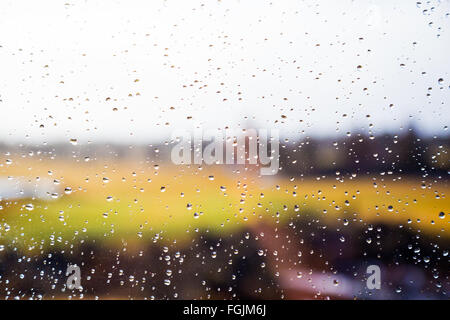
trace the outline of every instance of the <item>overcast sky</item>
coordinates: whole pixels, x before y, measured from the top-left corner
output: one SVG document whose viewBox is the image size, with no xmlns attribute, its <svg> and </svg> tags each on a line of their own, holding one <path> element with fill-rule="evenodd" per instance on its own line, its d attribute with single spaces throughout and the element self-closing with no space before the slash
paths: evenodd
<svg viewBox="0 0 450 320">
<path fill-rule="evenodd" d="M 0 141 L 36 143 L 77 140 L 82 143 L 107 141 L 132 143 L 157 141 L 166 137 L 175 129 L 200 127 L 217 128 L 244 126 L 278 128 L 284 136 L 303 135 L 338 135 L 348 132 L 402 132 L 401 128 L 413 122 L 424 133 L 442 135 L 449 133 L 443 128 L 450 123 L 449 101 L 450 5 L 449 0 L 433 1 L 418 5 L 413 1 L 400 0 L 246 1 L 117 1 L 1 0 L 0 5 L 0 110 Z"/>
</svg>

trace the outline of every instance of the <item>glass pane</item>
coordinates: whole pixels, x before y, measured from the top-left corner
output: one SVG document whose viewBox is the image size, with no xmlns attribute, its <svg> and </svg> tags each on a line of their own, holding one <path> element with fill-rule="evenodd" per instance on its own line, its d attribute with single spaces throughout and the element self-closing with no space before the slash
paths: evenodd
<svg viewBox="0 0 450 320">
<path fill-rule="evenodd" d="M 205 1 L 48 1 L 4 0 L 0 2 L 0 151 L 0 299 L 448 299 L 449 284 L 449 128 L 449 1 Z"/>
</svg>

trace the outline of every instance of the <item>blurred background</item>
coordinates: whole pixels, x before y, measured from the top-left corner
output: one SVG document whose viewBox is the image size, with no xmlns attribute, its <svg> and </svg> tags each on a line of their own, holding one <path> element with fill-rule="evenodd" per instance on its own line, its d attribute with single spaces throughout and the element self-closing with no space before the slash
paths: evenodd
<svg viewBox="0 0 450 320">
<path fill-rule="evenodd" d="M 449 281 L 449 146 L 449 1 L 280 1 L 206 1 L 202 3 L 167 1 L 4 1 L 0 5 L 0 114 L 4 120 L 0 129 L 0 291 L 1 299 L 448 299 Z M 276 129 L 280 131 L 279 172 L 272 176 L 260 176 L 260 165 L 174 165 L 169 154 L 177 143 L 170 135 L 177 130 L 244 130 L 261 128 Z M 68 264 L 80 266 L 82 290 L 69 290 L 66 285 Z M 378 265 L 381 270 L 381 289 L 368 289 L 366 283 L 368 265 Z"/>
</svg>

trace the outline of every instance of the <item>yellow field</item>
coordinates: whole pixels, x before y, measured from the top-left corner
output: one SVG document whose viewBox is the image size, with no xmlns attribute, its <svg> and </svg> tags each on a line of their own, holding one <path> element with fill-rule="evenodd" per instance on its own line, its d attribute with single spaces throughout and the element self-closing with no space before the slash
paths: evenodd
<svg viewBox="0 0 450 320">
<path fill-rule="evenodd" d="M 408 222 L 415 228 L 436 236 L 449 237 L 447 214 L 450 208 L 450 200 L 446 197 L 449 187 L 447 181 L 421 180 L 417 178 L 386 175 L 337 179 L 333 177 L 320 178 L 312 177 L 291 179 L 281 175 L 262 178 L 251 172 L 233 173 L 229 167 L 221 166 L 202 168 L 149 163 L 102 160 L 70 163 L 51 160 L 35 160 L 27 158 L 17 158 L 9 165 L 0 168 L 0 176 L 25 177 L 33 181 L 37 177 L 59 181 L 60 195 L 58 199 L 48 201 L 25 199 L 18 201 L 3 201 L 0 213 L 0 245 L 32 250 L 53 245 L 77 244 L 82 239 L 97 239 L 105 241 L 135 243 L 148 239 L 170 240 L 184 241 L 196 232 L 196 228 L 213 233 L 225 232 L 262 221 L 270 224 L 288 220 L 296 215 L 313 214 L 323 222 L 342 225 L 342 219 L 361 219 L 369 224 L 378 221 L 385 223 L 408 226 Z M 63 192 L 66 187 L 71 188 L 71 192 Z M 445 213 L 443 218 L 438 217 L 441 211 Z"/>
</svg>

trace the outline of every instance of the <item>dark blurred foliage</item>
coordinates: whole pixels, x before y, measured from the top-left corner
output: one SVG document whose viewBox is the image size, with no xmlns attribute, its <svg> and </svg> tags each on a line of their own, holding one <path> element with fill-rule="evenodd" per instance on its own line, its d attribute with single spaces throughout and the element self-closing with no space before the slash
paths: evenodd
<svg viewBox="0 0 450 320">
<path fill-rule="evenodd" d="M 417 130 L 410 128 L 397 135 L 393 134 L 382 134 L 374 136 L 362 134 L 352 134 L 348 136 L 342 136 L 338 139 L 309 137 L 280 141 L 280 161 L 281 173 L 288 175 L 309 175 L 334 173 L 338 171 L 343 174 L 354 173 L 358 174 L 383 173 L 391 172 L 397 174 L 445 175 L 450 171 L 450 156 L 448 152 L 450 145 L 450 136 L 434 137 L 421 136 L 417 134 Z M 81 157 L 88 156 L 92 159 L 98 158 L 106 160 L 110 158 L 115 160 L 144 158 L 161 161 L 170 161 L 171 144 L 167 142 L 131 146 L 116 144 L 94 144 L 73 146 L 69 144 L 60 144 L 41 146 L 24 145 L 16 146 L 4 144 L 0 144 L 0 150 L 19 155 L 32 151 L 41 156 L 50 156 L 56 159 L 72 159 L 74 155 Z M 158 153 L 153 152 L 157 149 Z M 203 146 L 207 145 L 206 141 Z"/>
<path fill-rule="evenodd" d="M 334 172 L 363 174 L 392 172 L 396 174 L 425 174 L 429 175 L 446 174 L 450 168 L 450 157 L 447 152 L 450 142 L 449 138 L 420 137 L 412 130 L 408 130 L 406 134 L 400 135 L 381 135 L 373 137 L 358 134 L 336 140 L 311 138 L 284 144 L 280 149 L 281 165 L 285 174 L 303 174 L 334 173 Z"/>
<path fill-rule="evenodd" d="M 70 296 L 78 300 L 80 292 L 65 289 L 66 277 L 65 272 L 69 263 L 80 266 L 82 274 L 83 297 L 106 299 L 122 298 L 135 299 L 274 299 L 324 298 L 328 295 L 319 296 L 313 291 L 304 292 L 292 286 L 285 289 L 283 283 L 295 282 L 286 275 L 286 270 L 302 271 L 304 279 L 323 274 L 344 276 L 360 289 L 335 295 L 330 298 L 391 298 L 395 299 L 438 298 L 445 299 L 447 295 L 449 260 L 442 252 L 450 246 L 449 239 L 431 237 L 411 228 L 383 225 L 370 225 L 354 220 L 344 228 L 332 228 L 321 223 L 313 213 L 307 213 L 287 223 L 275 227 L 262 224 L 242 232 L 219 236 L 201 233 L 189 243 L 164 245 L 155 243 L 136 248 L 127 248 L 126 243 L 119 249 L 110 247 L 105 243 L 87 241 L 73 250 L 55 250 L 24 256 L 8 250 L 0 253 L 1 297 L 37 298 L 58 299 Z M 369 264 L 381 265 L 384 293 L 370 292 L 365 289 L 365 270 Z M 165 279 L 170 279 L 169 286 L 164 283 Z M 22 280 L 18 274 L 26 275 Z M 167 275 L 167 270 L 171 270 L 171 275 Z M 345 242 L 339 241 L 343 237 Z"/>
</svg>

